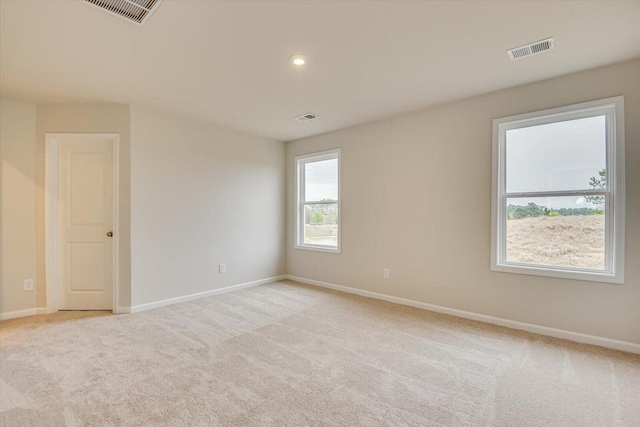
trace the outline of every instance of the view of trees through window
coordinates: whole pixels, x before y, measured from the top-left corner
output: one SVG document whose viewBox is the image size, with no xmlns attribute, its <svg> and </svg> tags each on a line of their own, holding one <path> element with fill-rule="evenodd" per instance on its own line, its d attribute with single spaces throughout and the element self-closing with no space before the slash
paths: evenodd
<svg viewBox="0 0 640 427">
<path fill-rule="evenodd" d="M 571 267 L 579 267 L 600 270 L 604 269 L 605 222 L 604 211 L 604 196 L 573 196 L 548 198 L 544 204 L 534 199 L 507 199 L 507 261 L 512 262 Z M 583 207 L 563 207 L 569 204 Z"/>
<path fill-rule="evenodd" d="M 507 131 L 507 153 L 506 236 L 506 261 L 512 263 L 543 265 L 603 270 L 605 266 L 605 197 L 601 194 L 588 194 L 589 191 L 606 191 L 605 145 L 605 116 L 599 116 L 523 128 Z M 555 196 L 553 192 L 562 192 L 563 196 Z"/>
<path fill-rule="evenodd" d="M 320 244 L 322 245 L 335 246 L 337 242 L 338 225 L 337 221 L 338 211 L 337 204 L 322 204 L 306 205 L 304 217 L 305 219 L 305 243 Z"/>
<path fill-rule="evenodd" d="M 303 243 L 320 246 L 337 247 L 338 243 L 338 161 L 337 157 L 327 159 L 313 160 L 304 163 L 304 194 L 302 218 L 304 229 Z"/>
</svg>

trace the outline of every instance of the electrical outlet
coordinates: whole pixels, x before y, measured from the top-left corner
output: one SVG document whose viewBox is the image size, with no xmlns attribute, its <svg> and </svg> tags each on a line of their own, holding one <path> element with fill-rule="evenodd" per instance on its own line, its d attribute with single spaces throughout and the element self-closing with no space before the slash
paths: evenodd
<svg viewBox="0 0 640 427">
<path fill-rule="evenodd" d="M 226 272 L 226 264 L 219 264 L 219 274 L 222 274 Z"/>
<path fill-rule="evenodd" d="M 33 291 L 34 289 L 34 280 L 32 279 L 25 279 L 23 282 L 23 287 L 24 291 Z"/>
<path fill-rule="evenodd" d="M 383 270 L 383 279 L 390 279 L 390 270 L 386 268 L 384 269 Z"/>
</svg>

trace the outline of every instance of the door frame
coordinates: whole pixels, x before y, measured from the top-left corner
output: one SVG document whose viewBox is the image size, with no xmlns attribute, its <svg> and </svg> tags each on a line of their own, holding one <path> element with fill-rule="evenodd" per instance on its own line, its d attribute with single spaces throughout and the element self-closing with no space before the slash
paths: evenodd
<svg viewBox="0 0 640 427">
<path fill-rule="evenodd" d="M 45 179 L 44 184 L 45 206 L 45 245 L 46 313 L 53 313 L 59 311 L 60 301 L 59 253 L 58 236 L 58 192 L 59 144 L 60 140 L 72 137 L 79 137 L 89 142 L 106 139 L 110 139 L 113 145 L 113 233 L 113 298 L 112 309 L 113 313 L 118 313 L 119 269 L 119 152 L 119 134 L 111 133 L 45 133 Z"/>
</svg>

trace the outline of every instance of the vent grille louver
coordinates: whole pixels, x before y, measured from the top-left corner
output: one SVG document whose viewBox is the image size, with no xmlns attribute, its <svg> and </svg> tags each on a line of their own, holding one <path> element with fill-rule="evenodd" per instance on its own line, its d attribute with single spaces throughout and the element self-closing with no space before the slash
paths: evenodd
<svg viewBox="0 0 640 427">
<path fill-rule="evenodd" d="M 318 116 L 312 113 L 306 113 L 306 114 L 299 116 L 295 117 L 295 120 L 302 122 L 304 122 L 316 119 Z"/>
<path fill-rule="evenodd" d="M 549 38 L 544 40 L 543 40 L 526 45 L 514 48 L 507 51 L 508 56 L 512 61 L 551 50 L 554 48 L 554 38 Z"/>
<path fill-rule="evenodd" d="M 164 0 L 80 0 L 84 3 L 101 9 L 124 20 L 143 26 Z"/>
</svg>

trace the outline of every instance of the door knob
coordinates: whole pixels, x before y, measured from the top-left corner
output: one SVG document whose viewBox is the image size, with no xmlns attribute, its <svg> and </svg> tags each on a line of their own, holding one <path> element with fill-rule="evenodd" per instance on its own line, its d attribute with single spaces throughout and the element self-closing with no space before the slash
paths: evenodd
<svg viewBox="0 0 640 427">
<path fill-rule="evenodd" d="M 107 232 L 107 236 L 110 237 L 114 236 L 113 235 L 113 233 L 114 232 L 111 231 Z"/>
</svg>

